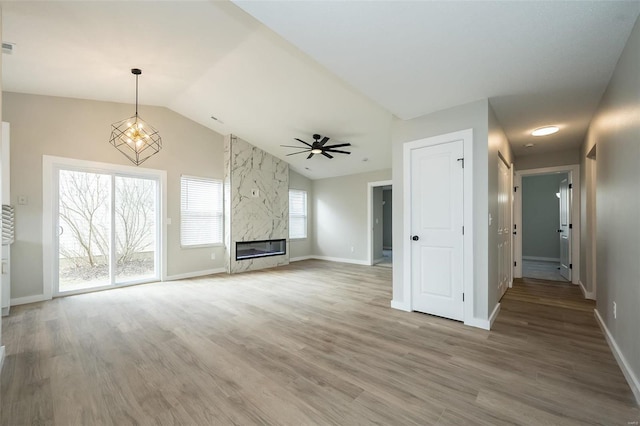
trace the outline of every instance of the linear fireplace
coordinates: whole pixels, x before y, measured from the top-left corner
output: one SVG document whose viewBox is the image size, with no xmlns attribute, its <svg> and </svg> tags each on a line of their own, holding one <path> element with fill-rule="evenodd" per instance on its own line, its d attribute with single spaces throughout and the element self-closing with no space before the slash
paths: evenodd
<svg viewBox="0 0 640 426">
<path fill-rule="evenodd" d="M 266 240 L 243 242 L 236 242 L 236 260 L 242 260 L 262 257 L 282 255 L 286 254 L 286 239 L 277 239 L 275 240 Z"/>
</svg>

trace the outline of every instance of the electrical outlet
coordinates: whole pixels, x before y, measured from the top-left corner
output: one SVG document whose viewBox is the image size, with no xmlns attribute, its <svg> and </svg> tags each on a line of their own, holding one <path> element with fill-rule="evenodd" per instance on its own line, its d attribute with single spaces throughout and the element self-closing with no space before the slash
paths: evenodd
<svg viewBox="0 0 640 426">
<path fill-rule="evenodd" d="M 172 223 L 172 222 L 171 218 L 166 218 L 166 223 L 167 225 L 171 225 Z"/>
<path fill-rule="evenodd" d="M 352 254 L 353 252 L 354 254 L 355 249 L 354 246 L 351 246 L 350 250 Z"/>
<path fill-rule="evenodd" d="M 216 259 L 216 255 L 215 252 L 212 252 L 211 255 L 211 260 L 215 260 Z"/>
<path fill-rule="evenodd" d="M 613 303 L 613 313 L 614 319 L 617 319 L 617 305 L 615 301 Z"/>
</svg>

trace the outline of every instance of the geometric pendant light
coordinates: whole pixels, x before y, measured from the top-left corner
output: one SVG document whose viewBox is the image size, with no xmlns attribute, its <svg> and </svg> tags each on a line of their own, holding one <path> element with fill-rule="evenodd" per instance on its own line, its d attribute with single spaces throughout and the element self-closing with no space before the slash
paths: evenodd
<svg viewBox="0 0 640 426">
<path fill-rule="evenodd" d="M 131 117 L 112 124 L 112 128 L 111 137 L 109 142 L 137 166 L 141 164 L 146 160 L 160 151 L 162 147 L 162 141 L 158 131 L 154 128 L 142 120 L 138 115 L 138 77 L 143 72 L 139 69 L 135 68 L 130 70 L 136 77 L 136 88 L 135 115 Z"/>
</svg>

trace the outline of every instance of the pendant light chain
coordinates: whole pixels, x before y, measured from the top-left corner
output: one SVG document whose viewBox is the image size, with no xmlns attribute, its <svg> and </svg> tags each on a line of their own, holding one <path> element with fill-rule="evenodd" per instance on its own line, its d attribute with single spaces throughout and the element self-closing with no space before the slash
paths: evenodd
<svg viewBox="0 0 640 426">
<path fill-rule="evenodd" d="M 138 80 L 139 74 L 136 74 L 136 90 L 135 107 L 135 115 L 137 118 L 138 114 Z"/>
</svg>

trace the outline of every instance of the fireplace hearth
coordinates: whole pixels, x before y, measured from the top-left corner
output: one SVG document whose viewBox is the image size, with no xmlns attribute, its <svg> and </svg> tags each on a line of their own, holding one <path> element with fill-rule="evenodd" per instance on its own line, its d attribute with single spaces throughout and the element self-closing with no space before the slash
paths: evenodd
<svg viewBox="0 0 640 426">
<path fill-rule="evenodd" d="M 266 240 L 242 242 L 236 242 L 236 261 L 271 256 L 286 255 L 286 239 L 277 239 L 275 240 Z"/>
</svg>

